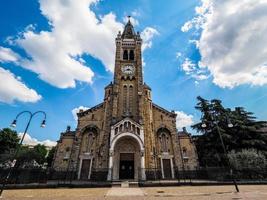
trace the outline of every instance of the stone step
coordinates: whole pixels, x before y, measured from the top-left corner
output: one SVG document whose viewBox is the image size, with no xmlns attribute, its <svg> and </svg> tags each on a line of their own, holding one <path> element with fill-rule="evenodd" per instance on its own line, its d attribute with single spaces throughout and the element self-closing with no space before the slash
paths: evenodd
<svg viewBox="0 0 267 200">
<path fill-rule="evenodd" d="M 121 183 L 121 187 L 124 188 L 129 188 L 129 182 L 128 181 L 124 181 L 122 182 Z"/>
<path fill-rule="evenodd" d="M 138 181 L 113 181 L 112 183 L 112 187 L 113 187 L 130 188 L 128 187 L 133 188 L 139 187 L 139 185 Z"/>
</svg>

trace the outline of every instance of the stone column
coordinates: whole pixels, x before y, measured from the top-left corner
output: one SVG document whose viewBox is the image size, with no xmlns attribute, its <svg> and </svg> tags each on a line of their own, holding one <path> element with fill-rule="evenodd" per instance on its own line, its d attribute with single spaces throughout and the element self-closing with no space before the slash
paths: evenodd
<svg viewBox="0 0 267 200">
<path fill-rule="evenodd" d="M 170 158 L 171 166 L 171 170 L 172 178 L 174 178 L 174 171 L 173 162 L 173 158 Z"/>
<path fill-rule="evenodd" d="M 141 154 L 141 180 L 146 180 L 145 169 L 145 161 L 144 152 L 142 149 Z"/>
<path fill-rule="evenodd" d="M 112 176 L 113 166 L 113 152 L 114 151 L 110 150 L 109 157 L 109 164 L 108 175 L 107 180 L 110 181 L 112 180 Z"/>
</svg>

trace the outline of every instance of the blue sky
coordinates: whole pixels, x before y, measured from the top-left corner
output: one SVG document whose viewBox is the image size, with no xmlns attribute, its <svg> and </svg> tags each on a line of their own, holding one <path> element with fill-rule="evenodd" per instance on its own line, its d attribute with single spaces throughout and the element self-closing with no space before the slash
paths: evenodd
<svg viewBox="0 0 267 200">
<path fill-rule="evenodd" d="M 167 1 L 139 0 L 134 1 L 128 0 L 102 0 L 98 2 L 94 0 L 71 1 L 47 0 L 29 0 L 25 1 L 17 0 L 0 1 L 0 85 L 0 128 L 7 127 L 19 111 L 27 110 L 33 111 L 42 110 L 47 113 L 47 126 L 44 130 L 39 127 L 42 119 L 41 115 L 35 118 L 30 128 L 29 133 L 32 137 L 42 141 L 47 139 L 56 141 L 68 124 L 75 130 L 76 122 L 71 111 L 80 106 L 91 107 L 99 103 L 103 100 L 104 87 L 113 79 L 112 66 L 115 47 L 114 41 L 116 33 L 121 29 L 127 15 L 131 15 L 136 31 L 140 31 L 146 46 L 143 52 L 144 62 L 144 74 L 145 82 L 152 87 L 152 98 L 155 103 L 169 110 L 176 110 L 179 116 L 178 129 L 183 125 L 187 126 L 199 120 L 200 114 L 194 109 L 197 95 L 208 99 L 217 98 L 222 100 L 224 105 L 231 108 L 238 106 L 243 106 L 248 110 L 254 112 L 256 117 L 261 120 L 267 120 L 267 85 L 267 58 L 265 45 L 267 41 L 263 36 L 267 29 L 265 20 L 267 8 L 265 1 L 253 0 L 254 4 L 249 3 L 245 0 L 235 4 L 229 0 L 224 1 L 218 0 L 171 0 Z M 26 115 L 18 120 L 17 132 L 22 132 L 26 122 Z M 241 7 L 246 9 L 243 13 L 239 11 Z M 231 10 L 223 13 L 223 9 Z M 248 23 L 243 23 L 246 18 Z"/>
</svg>

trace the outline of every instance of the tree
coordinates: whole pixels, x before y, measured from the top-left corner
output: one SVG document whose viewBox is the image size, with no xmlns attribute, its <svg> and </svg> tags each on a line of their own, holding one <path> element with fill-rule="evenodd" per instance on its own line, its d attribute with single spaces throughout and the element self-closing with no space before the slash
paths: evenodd
<svg viewBox="0 0 267 200">
<path fill-rule="evenodd" d="M 234 169 L 239 169 L 254 168 L 263 169 L 267 167 L 267 162 L 266 158 L 261 152 L 254 149 L 244 149 L 241 151 L 236 152 L 235 150 L 232 150 L 228 155 L 229 160 Z"/>
<path fill-rule="evenodd" d="M 196 140 L 196 145 L 198 152 L 200 164 L 206 166 L 225 166 L 228 162 L 224 154 L 218 131 L 220 132 L 227 152 L 234 150 L 238 152 L 244 149 L 252 148 L 263 152 L 267 152 L 267 138 L 258 131 L 265 126 L 266 122 L 260 121 L 256 121 L 253 113 L 245 111 L 245 109 L 241 107 L 237 107 L 233 111 L 228 108 L 224 108 L 220 100 L 216 99 L 209 101 L 201 97 L 197 97 L 198 102 L 195 108 L 201 112 L 202 116 L 200 122 L 191 127 L 201 134 Z M 233 127 L 227 127 L 230 122 L 233 124 Z M 207 125 L 204 127 L 201 125 L 203 124 Z"/>
<path fill-rule="evenodd" d="M 18 157 L 18 160 L 16 164 L 16 167 L 33 167 L 40 166 L 44 164 L 46 160 L 47 151 L 45 146 L 40 144 L 39 144 L 31 148 L 28 146 L 23 146 L 20 150 Z"/>
<path fill-rule="evenodd" d="M 46 163 L 46 156 L 48 152 L 45 146 L 40 144 L 39 144 L 35 146 L 34 146 L 33 150 L 36 154 L 35 160 L 40 164 L 44 164 L 45 161 Z"/>
<path fill-rule="evenodd" d="M 50 150 L 46 159 L 47 161 L 47 166 L 50 167 L 52 166 L 53 159 L 56 151 L 56 147 L 52 147 L 52 149 Z"/>
<path fill-rule="evenodd" d="M 16 131 L 14 131 L 9 128 L 5 128 L 2 130 L 0 130 L 0 162 L 3 162 L 10 158 L 10 156 L 14 150 L 15 149 L 18 147 L 20 139 L 17 134 Z"/>
</svg>

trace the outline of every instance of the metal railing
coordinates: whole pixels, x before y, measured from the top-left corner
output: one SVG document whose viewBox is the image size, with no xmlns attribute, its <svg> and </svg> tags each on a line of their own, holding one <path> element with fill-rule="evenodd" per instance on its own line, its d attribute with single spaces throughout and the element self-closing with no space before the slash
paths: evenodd
<svg viewBox="0 0 267 200">
<path fill-rule="evenodd" d="M 206 183 L 221 182 L 230 182 L 232 175 L 227 168 L 210 167 L 208 168 L 201 168 L 194 170 L 184 170 L 176 168 L 173 169 L 173 176 L 163 178 L 163 176 L 161 168 L 145 168 L 146 181 L 152 181 L 171 180 L 176 181 L 182 184 L 182 183 L 186 182 L 187 183 L 200 182 L 202 181 Z M 76 170 L 55 170 L 51 169 L 31 168 L 15 168 L 7 184 L 18 184 L 41 183 L 46 183 L 49 181 L 53 181 L 62 184 L 69 184 L 74 181 L 78 181 L 77 172 Z M 253 182 L 266 181 L 267 183 L 267 168 L 244 168 L 240 169 L 235 169 L 233 172 L 235 178 L 238 182 L 247 181 Z M 107 182 L 108 171 L 111 169 L 105 168 L 92 168 L 91 173 L 90 179 L 83 180 L 81 181 L 100 182 Z M 8 173 L 8 169 L 0 169 L 0 183 L 3 183 L 6 173 Z M 139 167 L 138 172 L 138 178 L 140 182 L 143 181 L 141 177 L 141 170 Z"/>
</svg>

